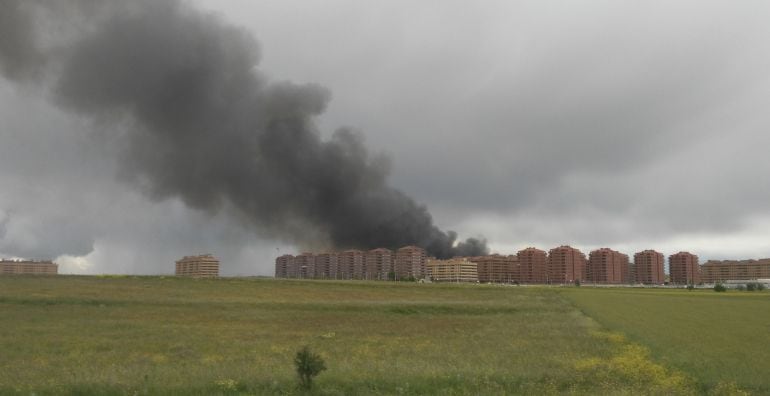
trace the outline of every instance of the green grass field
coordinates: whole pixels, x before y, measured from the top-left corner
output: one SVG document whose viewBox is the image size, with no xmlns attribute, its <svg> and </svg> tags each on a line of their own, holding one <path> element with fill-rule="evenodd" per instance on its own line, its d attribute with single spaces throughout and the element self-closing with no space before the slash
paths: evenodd
<svg viewBox="0 0 770 396">
<path fill-rule="evenodd" d="M 669 367 L 677 368 L 691 375 L 701 383 L 713 387 L 718 383 L 733 381 L 758 394 L 770 394 L 770 295 L 766 292 L 738 292 L 716 293 L 710 290 L 607 289 L 595 289 L 588 292 L 584 289 L 564 289 L 566 295 L 586 314 L 612 330 L 624 333 L 631 341 L 645 345 L 651 350 L 655 358 Z"/>
<path fill-rule="evenodd" d="M 305 344 L 324 357 L 328 369 L 318 377 L 312 394 L 336 395 L 381 394 L 734 394 L 738 387 L 759 394 L 768 393 L 768 377 L 756 373 L 770 373 L 762 351 L 768 336 L 768 319 L 759 313 L 770 312 L 770 294 L 729 293 L 717 296 L 705 292 L 574 289 L 370 282 L 293 281 L 242 278 L 202 280 L 167 277 L 0 277 L 0 394 L 46 395 L 241 394 L 300 394 L 292 364 L 293 355 Z M 704 355 L 704 343 L 719 339 L 730 344 L 720 347 L 732 352 Z M 701 319 L 692 311 L 729 319 L 735 325 L 723 326 L 721 320 Z M 671 346 L 673 333 L 686 341 L 675 352 Z M 634 308 L 628 316 L 619 311 L 626 305 Z M 694 340 L 685 336 L 694 331 Z"/>
</svg>

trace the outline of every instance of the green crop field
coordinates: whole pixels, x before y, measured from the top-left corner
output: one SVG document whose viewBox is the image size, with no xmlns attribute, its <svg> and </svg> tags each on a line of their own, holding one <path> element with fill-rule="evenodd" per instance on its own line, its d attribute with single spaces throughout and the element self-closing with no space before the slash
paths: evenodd
<svg viewBox="0 0 770 396">
<path fill-rule="evenodd" d="M 389 394 L 482 394 L 740 394 L 740 388 L 759 394 L 768 393 L 767 366 L 763 354 L 768 336 L 768 293 L 754 294 L 732 292 L 717 296 L 705 292 L 613 290 L 371 282 L 291 281 L 237 278 L 201 280 L 166 277 L 0 277 L 0 394 L 39 395 L 132 395 L 301 394 L 291 359 L 304 344 L 322 356 L 328 368 L 316 380 L 311 394 L 328 395 Z M 704 342 L 724 341 L 723 353 L 704 354 Z M 674 351 L 672 333 L 686 341 Z M 714 317 L 700 319 L 692 310 Z M 621 312 L 624 306 L 633 307 L 626 316 Z"/>
<path fill-rule="evenodd" d="M 649 347 L 657 361 L 690 374 L 701 383 L 712 387 L 721 382 L 735 382 L 743 388 L 751 389 L 758 394 L 770 394 L 770 294 L 766 292 L 748 292 L 730 291 L 726 293 L 716 293 L 711 290 L 693 290 L 627 289 L 619 288 L 590 290 L 574 288 L 564 290 L 565 294 L 586 314 L 613 331 L 622 332 L 632 341 Z"/>
</svg>

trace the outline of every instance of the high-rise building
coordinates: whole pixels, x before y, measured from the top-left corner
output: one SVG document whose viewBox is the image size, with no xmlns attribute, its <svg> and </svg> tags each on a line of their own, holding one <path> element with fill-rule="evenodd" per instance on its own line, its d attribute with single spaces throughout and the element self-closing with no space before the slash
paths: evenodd
<svg viewBox="0 0 770 396">
<path fill-rule="evenodd" d="M 426 265 L 428 273 L 432 281 L 439 282 L 478 282 L 477 264 L 463 257 L 455 257 L 455 258 L 444 260 L 440 260 L 433 258 L 428 259 Z"/>
<path fill-rule="evenodd" d="M 204 255 L 190 256 L 186 256 L 181 259 L 176 261 L 175 275 L 179 276 L 204 277 L 219 277 L 219 260 L 210 254 L 202 254 Z"/>
<path fill-rule="evenodd" d="M 423 279 L 426 274 L 426 253 L 424 249 L 416 246 L 408 246 L 398 249 L 395 254 L 394 269 L 396 280 L 406 279 L 412 277 L 416 279 Z"/>
<path fill-rule="evenodd" d="M 698 256 L 687 252 L 680 252 L 669 256 L 669 271 L 671 283 L 678 284 L 697 284 L 701 282 L 700 275 L 700 267 L 698 261 Z"/>
<path fill-rule="evenodd" d="M 547 260 L 547 283 L 566 284 L 573 283 L 584 280 L 586 268 L 586 256 L 579 250 L 566 245 L 550 249 Z"/>
<path fill-rule="evenodd" d="M 547 256 L 545 251 L 533 247 L 529 247 L 518 252 L 517 255 L 519 266 L 519 277 L 518 282 L 525 283 L 541 284 L 546 283 L 547 277 Z"/>
<path fill-rule="evenodd" d="M 364 279 L 364 268 L 365 266 L 364 261 L 365 255 L 363 251 L 357 250 L 347 250 L 340 253 L 338 259 L 339 270 L 341 279 Z"/>
<path fill-rule="evenodd" d="M 376 248 L 378 249 L 373 249 L 366 252 L 365 261 L 365 278 L 371 280 L 389 280 L 388 274 L 392 271 L 394 257 L 393 253 L 390 249 L 382 248 Z"/>
<path fill-rule="evenodd" d="M 293 255 L 287 254 L 280 256 L 275 259 L 275 278 L 283 278 L 296 277 L 289 275 L 293 265 L 294 257 Z"/>
<path fill-rule="evenodd" d="M 665 259 L 663 254 L 653 250 L 645 250 L 634 254 L 634 272 L 633 281 L 637 283 L 648 284 L 663 284 L 665 281 L 664 265 Z"/>
<path fill-rule="evenodd" d="M 338 279 L 338 254 L 335 252 L 318 253 L 315 257 L 315 278 L 320 279 Z"/>
<path fill-rule="evenodd" d="M 479 282 L 486 283 L 511 283 L 519 280 L 518 263 L 518 257 L 514 255 L 503 256 L 503 255 L 494 254 L 492 255 L 480 256 L 468 258 L 468 260 L 477 264 L 477 269 Z"/>
<path fill-rule="evenodd" d="M 624 254 L 608 248 L 602 248 L 590 252 L 586 273 L 586 280 L 590 282 L 612 284 L 629 283 L 629 265 L 628 256 Z"/>
<path fill-rule="evenodd" d="M 755 260 L 725 260 L 721 261 L 713 260 L 709 260 L 701 266 L 701 280 L 706 283 L 713 283 L 722 282 L 730 280 L 747 280 L 770 279 L 770 258 Z"/>
<path fill-rule="evenodd" d="M 9 275 L 31 274 L 38 275 L 54 275 L 58 274 L 58 265 L 49 260 L 44 260 L 40 261 L 34 260 L 14 260 L 0 259 L 0 275 L 4 274 Z"/>
<path fill-rule="evenodd" d="M 311 253 L 303 253 L 294 257 L 294 263 L 297 269 L 297 277 L 303 279 L 310 279 L 314 278 L 315 274 L 315 255 Z"/>
</svg>

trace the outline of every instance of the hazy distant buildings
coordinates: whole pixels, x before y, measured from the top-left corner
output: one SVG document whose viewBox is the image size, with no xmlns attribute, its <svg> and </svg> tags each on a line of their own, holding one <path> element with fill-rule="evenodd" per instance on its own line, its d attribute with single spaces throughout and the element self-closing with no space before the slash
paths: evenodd
<svg viewBox="0 0 770 396">
<path fill-rule="evenodd" d="M 363 279 L 364 271 L 364 252 L 359 250 L 347 250 L 340 253 L 338 258 L 339 268 L 341 275 L 340 279 Z"/>
<path fill-rule="evenodd" d="M 408 246 L 398 249 L 395 254 L 394 269 L 395 280 L 410 279 L 423 279 L 426 274 L 426 253 L 424 249 L 416 246 Z"/>
<path fill-rule="evenodd" d="M 275 258 L 275 278 L 390 280 L 417 280 L 429 277 L 438 282 L 518 283 L 525 284 L 573 284 L 577 281 L 601 284 L 618 284 L 639 283 L 657 286 L 666 282 L 664 267 L 665 255 L 654 250 L 646 250 L 635 253 L 632 265 L 627 255 L 608 248 L 592 250 L 588 257 L 578 249 L 564 245 L 545 251 L 530 247 L 508 256 L 496 254 L 473 257 L 457 257 L 446 260 L 428 258 L 424 249 L 414 246 L 406 246 L 396 250 L 381 248 L 364 251 L 351 249 L 340 252 L 303 253 L 296 256 L 284 255 Z M 747 280 L 770 279 L 770 259 L 710 261 L 698 266 L 698 256 L 685 252 L 680 252 L 669 256 L 670 280 L 671 284 L 692 284 Z M 185 257 L 177 262 L 177 274 L 192 276 L 218 276 L 219 261 L 209 255 Z M 2 260 L 1 273 L 56 273 L 56 265 L 50 262 L 22 262 Z"/>
<path fill-rule="evenodd" d="M 614 284 L 629 283 L 629 265 L 628 256 L 624 254 L 608 248 L 602 248 L 590 252 L 586 273 L 586 280 L 590 282 L 608 284 Z"/>
<path fill-rule="evenodd" d="M 388 280 L 388 274 L 392 271 L 394 256 L 392 250 L 384 248 L 378 248 L 367 251 L 364 259 L 365 261 L 365 279 L 372 280 Z"/>
<path fill-rule="evenodd" d="M 426 265 L 429 277 L 432 281 L 439 282 L 478 282 L 477 264 L 464 257 L 456 257 L 448 260 L 428 259 Z"/>
<path fill-rule="evenodd" d="M 315 255 L 311 253 L 303 253 L 294 257 L 294 264 L 296 268 L 297 277 L 303 279 L 314 278 L 315 274 Z"/>
<path fill-rule="evenodd" d="M 488 283 L 512 283 L 519 280 L 519 266 L 518 257 L 514 255 L 503 256 L 505 255 L 492 254 L 491 255 L 472 257 L 467 260 L 476 263 L 479 282 Z"/>
<path fill-rule="evenodd" d="M 711 283 L 724 282 L 730 280 L 747 280 L 770 279 L 770 258 L 755 260 L 725 260 L 721 261 L 713 260 L 709 260 L 701 266 L 701 280 L 706 283 Z"/>
<path fill-rule="evenodd" d="M 518 252 L 517 256 L 519 267 L 519 277 L 518 282 L 536 284 L 538 283 L 542 284 L 547 282 L 547 269 L 546 265 L 547 261 L 547 256 L 545 251 L 533 247 L 529 247 Z"/>
<path fill-rule="evenodd" d="M 669 266 L 670 282 L 676 284 L 697 284 L 701 282 L 700 273 L 700 268 L 698 262 L 698 256 L 691 254 L 688 252 L 680 252 L 669 256 Z"/>
<path fill-rule="evenodd" d="M 58 265 L 49 260 L 43 260 L 39 261 L 35 260 L 14 260 L 0 259 L 0 275 L 20 275 L 24 274 L 45 275 L 54 275 L 58 274 Z"/>
<path fill-rule="evenodd" d="M 547 279 L 548 283 L 566 284 L 584 280 L 586 271 L 586 256 L 579 250 L 566 245 L 550 249 L 547 260 Z"/>
<path fill-rule="evenodd" d="M 663 284 L 665 281 L 664 267 L 665 259 L 663 254 L 653 250 L 645 250 L 635 254 L 632 278 L 634 282 L 645 284 Z"/>
<path fill-rule="evenodd" d="M 205 255 L 192 256 L 188 256 L 176 261 L 176 269 L 175 274 L 178 276 L 205 277 L 219 277 L 219 260 L 214 257 L 210 254 L 203 254 Z"/>
<path fill-rule="evenodd" d="M 281 256 L 277 257 L 275 261 L 275 278 L 285 278 L 296 277 L 294 276 L 290 276 L 290 269 L 293 269 L 294 265 L 294 256 L 286 254 Z"/>
<path fill-rule="evenodd" d="M 338 260 L 338 254 L 334 252 L 328 252 L 315 255 L 315 268 L 314 277 L 318 279 L 337 279 L 339 273 Z"/>
</svg>

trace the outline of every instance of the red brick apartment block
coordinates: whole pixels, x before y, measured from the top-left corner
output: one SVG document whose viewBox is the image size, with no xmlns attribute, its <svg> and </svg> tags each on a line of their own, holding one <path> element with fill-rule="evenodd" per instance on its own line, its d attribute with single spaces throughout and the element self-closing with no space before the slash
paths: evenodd
<svg viewBox="0 0 770 396">
<path fill-rule="evenodd" d="M 373 280 L 388 280 L 388 273 L 392 271 L 394 255 L 392 250 L 384 248 L 376 248 L 378 249 L 373 249 L 366 252 L 365 260 L 366 266 L 366 279 Z"/>
<path fill-rule="evenodd" d="M 315 278 L 320 279 L 338 279 L 338 253 L 332 252 L 328 252 L 326 253 L 321 253 L 316 255 L 315 260 Z"/>
<path fill-rule="evenodd" d="M 687 252 L 680 252 L 669 256 L 669 271 L 671 283 L 678 284 L 696 284 L 701 282 L 700 269 L 698 262 L 698 256 Z"/>
<path fill-rule="evenodd" d="M 365 255 L 363 251 L 357 250 L 347 250 L 340 253 L 338 258 L 339 268 L 343 279 L 364 279 Z"/>
<path fill-rule="evenodd" d="M 414 246 L 406 246 L 397 250 L 395 254 L 394 269 L 396 280 L 412 277 L 416 279 L 421 279 L 425 277 L 426 273 L 426 253 L 424 249 Z"/>
<path fill-rule="evenodd" d="M 664 267 L 665 259 L 663 254 L 653 250 L 645 250 L 634 254 L 634 272 L 633 281 L 644 284 L 663 284 L 665 281 Z"/>
<path fill-rule="evenodd" d="M 629 265 L 628 256 L 624 254 L 608 248 L 602 248 L 590 252 L 586 273 L 586 280 L 590 282 L 612 284 L 629 283 Z"/>
<path fill-rule="evenodd" d="M 483 256 L 471 257 L 468 260 L 477 264 L 477 272 L 479 282 L 486 283 L 511 283 L 519 280 L 519 272 L 518 257 L 514 255 L 503 256 L 503 255 L 494 254 Z"/>
<path fill-rule="evenodd" d="M 586 256 L 580 250 L 567 246 L 561 246 L 551 249 L 549 252 L 547 262 L 547 282 L 561 284 L 573 283 L 576 281 L 583 281 L 585 277 L 586 265 Z"/>
<path fill-rule="evenodd" d="M 296 267 L 297 273 L 297 277 L 302 279 L 313 278 L 315 274 L 315 255 L 311 253 L 303 253 L 294 257 L 294 264 Z"/>
<path fill-rule="evenodd" d="M 701 280 L 706 283 L 715 283 L 730 280 L 747 280 L 770 279 L 770 258 L 755 260 L 743 260 L 739 261 L 733 260 L 726 260 L 722 261 L 710 260 L 705 263 L 701 266 Z"/>
<path fill-rule="evenodd" d="M 519 277 L 518 281 L 522 283 L 546 283 L 547 271 L 546 265 L 547 257 L 546 252 L 533 247 L 529 247 L 518 252 L 517 256 L 519 264 Z"/>
<path fill-rule="evenodd" d="M 58 265 L 49 260 L 38 261 L 34 260 L 14 260 L 0 259 L 0 275 L 17 275 L 24 274 L 47 275 L 54 275 L 58 274 Z"/>
</svg>

